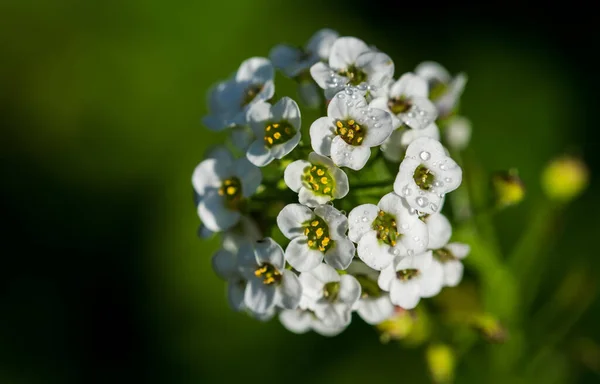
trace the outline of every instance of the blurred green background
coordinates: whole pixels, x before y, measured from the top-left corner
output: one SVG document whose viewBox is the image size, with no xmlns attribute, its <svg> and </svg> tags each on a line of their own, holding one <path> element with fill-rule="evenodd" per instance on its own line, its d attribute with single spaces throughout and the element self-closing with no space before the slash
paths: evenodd
<svg viewBox="0 0 600 384">
<path fill-rule="evenodd" d="M 543 198 L 539 184 L 540 172 L 549 159 L 566 151 L 582 155 L 592 170 L 592 183 L 584 195 L 552 221 L 551 232 L 539 243 L 544 255 L 520 278 L 516 296 L 535 291 L 528 308 L 505 304 L 520 313 L 507 343 L 500 345 L 478 342 L 457 365 L 457 382 L 600 382 L 600 305 L 596 293 L 600 266 L 594 241 L 598 231 L 600 186 L 593 177 L 599 163 L 596 96 L 600 83 L 586 54 L 599 35 L 586 30 L 585 23 L 561 29 L 556 21 L 574 20 L 575 13 L 538 17 L 538 9 L 508 6 L 482 17 L 479 9 L 452 3 L 437 8 L 399 2 L 320 1 L 280 2 L 265 0 L 216 2 L 135 0 L 78 1 L 6 0 L 0 2 L 0 152 L 2 180 L 0 191 L 3 219 L 0 306 L 0 383 L 97 383 L 302 382 L 429 382 L 423 347 L 404 348 L 394 343 L 381 345 L 376 332 L 358 319 L 339 337 L 328 339 L 314 334 L 294 335 L 283 329 L 276 320 L 264 324 L 228 310 L 223 284 L 210 269 L 210 257 L 219 241 L 200 241 L 196 236 L 198 221 L 192 202 L 191 173 L 207 147 L 225 139 L 202 128 L 199 120 L 206 112 L 205 92 L 211 84 L 230 75 L 247 56 L 265 56 L 276 43 L 302 44 L 319 28 L 330 27 L 345 35 L 357 36 L 393 56 L 397 74 L 412 70 L 421 60 L 438 60 L 453 72 L 464 71 L 470 76 L 461 109 L 474 123 L 471 153 L 488 175 L 493 171 L 517 167 L 528 190 L 523 204 L 504 211 L 495 218 L 502 251 L 509 252 L 528 228 Z M 499 309 L 503 305 L 503 285 L 514 295 L 513 281 L 500 274 L 494 288 Z M 284 80 L 278 89 L 293 92 L 292 84 Z M 477 272 L 468 265 L 469 278 L 480 282 Z M 532 334 L 533 346 L 521 342 Z"/>
</svg>

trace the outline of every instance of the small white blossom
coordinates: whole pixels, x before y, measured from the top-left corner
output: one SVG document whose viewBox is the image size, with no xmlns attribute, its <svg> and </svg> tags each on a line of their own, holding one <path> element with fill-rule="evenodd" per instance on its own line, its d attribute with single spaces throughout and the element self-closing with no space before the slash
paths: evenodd
<svg viewBox="0 0 600 384">
<path fill-rule="evenodd" d="M 368 90 L 376 90 L 386 85 L 393 76 L 394 68 L 394 63 L 388 55 L 374 50 L 367 46 L 362 40 L 352 37 L 341 37 L 336 40 L 331 48 L 328 64 L 321 62 L 314 64 L 309 70 L 315 82 L 325 91 L 325 96 L 329 99 L 343 89 L 345 85 L 361 86 Z"/>
<path fill-rule="evenodd" d="M 438 212 L 430 215 L 426 215 L 420 218 L 426 223 L 429 235 L 429 240 L 428 249 L 437 249 L 442 247 L 447 244 L 451 237 L 452 233 L 452 228 L 450 223 L 448 219 L 442 214 Z"/>
<path fill-rule="evenodd" d="M 381 149 L 385 158 L 390 161 L 395 162 L 400 162 L 404 157 L 406 149 L 410 143 L 420 137 L 428 137 L 436 140 L 440 139 L 439 129 L 435 123 L 431 123 L 426 128 L 417 130 L 417 129 L 404 128 L 402 127 L 394 130 L 390 137 L 382 144 Z"/>
<path fill-rule="evenodd" d="M 294 310 L 284 310 L 280 313 L 279 318 L 280 321 L 285 328 L 292 332 L 300 334 L 305 333 L 311 330 L 324 336 L 332 337 L 337 335 L 346 329 L 347 324 L 344 324 L 336 326 L 328 326 L 310 310 L 296 309 Z"/>
<path fill-rule="evenodd" d="M 432 263 L 432 252 L 428 251 L 422 254 L 398 258 L 384 270 L 382 270 L 378 280 L 378 284 L 381 289 L 390 292 L 390 298 L 392 303 L 408 310 L 415 308 L 421 298 L 433 297 L 439 293 L 443 285 L 443 271 L 441 266 L 437 263 Z"/>
<path fill-rule="evenodd" d="M 302 294 L 302 287 L 298 278 L 293 272 L 286 269 L 282 248 L 272 238 L 266 238 L 255 243 L 253 252 L 249 252 L 249 248 L 241 248 L 238 256 L 242 275 L 247 281 L 244 291 L 244 305 L 252 312 L 260 315 L 271 312 L 276 307 L 288 309 L 295 309 L 299 304 Z"/>
<path fill-rule="evenodd" d="M 210 129 L 214 131 L 219 131 L 235 125 L 246 125 L 246 111 L 254 104 L 261 101 L 269 100 L 274 94 L 274 68 L 268 59 L 260 57 L 254 57 L 244 61 L 231 79 L 219 83 L 209 91 L 209 114 L 202 119 L 203 123 Z"/>
<path fill-rule="evenodd" d="M 406 73 L 399 78 L 396 82 L 391 85 L 388 96 L 375 98 L 371 103 L 371 107 L 383 109 L 390 113 L 393 117 L 393 124 L 394 128 L 398 128 L 403 124 L 413 129 L 424 129 L 437 119 L 437 110 L 435 106 L 428 98 L 428 87 L 426 81 L 412 73 Z"/>
<path fill-rule="evenodd" d="M 234 159 L 229 152 L 220 150 L 218 154 L 199 163 L 192 176 L 192 183 L 199 200 L 197 208 L 199 217 L 208 230 L 215 232 L 226 230 L 232 227 L 239 221 L 241 216 L 240 209 L 245 199 L 254 193 L 262 181 L 262 175 L 260 169 L 251 164 L 246 158 Z"/>
<path fill-rule="evenodd" d="M 391 116 L 385 111 L 368 106 L 364 97 L 354 93 L 350 96 L 341 91 L 332 99 L 328 106 L 328 116 L 317 119 L 310 127 L 311 144 L 314 151 L 323 156 L 330 156 L 334 163 L 339 166 L 344 166 L 356 170 L 362 169 L 369 158 L 371 152 L 370 148 L 381 144 L 388 138 L 392 131 Z"/>
<path fill-rule="evenodd" d="M 471 137 L 471 133 L 472 129 L 470 120 L 465 117 L 461 116 L 456 116 L 449 118 L 446 124 L 444 132 L 444 136 L 449 147 L 456 150 L 464 150 L 468 145 L 470 141 Z"/>
<path fill-rule="evenodd" d="M 398 174 L 394 183 L 394 192 L 405 198 L 410 207 L 420 212 L 431 214 L 439 210 L 444 195 L 458 188 L 462 180 L 462 170 L 455 161 L 448 157 L 442 145 L 436 140 L 429 138 L 418 138 L 408 146 L 405 158 L 400 165 Z"/>
<path fill-rule="evenodd" d="M 426 249 L 428 242 L 428 232 L 426 226 L 415 213 L 411 213 L 408 208 L 404 206 L 402 199 L 394 193 L 388 193 L 381 198 L 378 205 L 368 204 L 359 205 L 352 210 L 349 215 L 349 239 L 358 244 L 357 251 L 359 258 L 370 267 L 376 270 L 382 270 L 392 263 L 395 256 L 403 256 L 422 252 Z"/>
<path fill-rule="evenodd" d="M 353 276 L 346 274 L 340 276 L 336 270 L 327 264 L 319 264 L 317 267 L 307 272 L 302 272 L 299 277 L 302 284 L 303 290 L 302 299 L 300 303 L 300 308 L 312 310 L 318 318 L 322 321 L 326 327 L 333 328 L 337 328 L 347 326 L 351 321 L 351 312 L 352 308 L 358 300 L 361 294 L 361 288 L 359 283 Z"/>
<path fill-rule="evenodd" d="M 301 272 L 309 271 L 320 265 L 323 260 L 333 268 L 342 270 L 347 268 L 355 253 L 355 246 L 346 235 L 348 228 L 347 218 L 335 208 L 329 205 L 319 205 L 313 210 L 301 204 L 287 204 L 277 216 L 277 223 L 284 236 L 291 240 L 285 251 L 285 258 L 292 267 Z"/>
<path fill-rule="evenodd" d="M 435 104 L 441 117 L 447 117 L 456 107 L 464 90 L 467 80 L 465 73 L 460 73 L 453 78 L 446 69 L 438 63 L 430 61 L 426 61 L 419 64 L 415 70 L 416 74 L 426 80 L 428 84 L 430 98 Z"/>
<path fill-rule="evenodd" d="M 324 204 L 332 200 L 343 198 L 349 192 L 349 185 L 347 175 L 328 158 L 313 152 L 308 155 L 308 161 L 304 160 L 298 160 L 288 165 L 285 170 L 284 175 L 284 180 L 286 184 L 290 189 L 299 194 L 299 202 L 310 207 L 314 207 L 321 204 Z"/>
<path fill-rule="evenodd" d="M 459 284 L 462 278 L 464 268 L 461 260 L 465 258 L 470 252 L 470 246 L 462 243 L 449 243 L 433 251 L 433 263 L 439 264 L 441 269 L 443 270 L 443 282 L 444 286 L 453 287 Z"/>
<path fill-rule="evenodd" d="M 339 36 L 337 32 L 330 29 L 321 29 L 314 34 L 303 48 L 300 48 L 284 44 L 276 45 L 271 51 L 269 56 L 275 68 L 279 69 L 287 76 L 293 78 L 310 69 L 312 65 L 320 61 L 327 60 L 330 54 L 332 45 Z"/>
<path fill-rule="evenodd" d="M 394 315 L 394 305 L 392 304 L 388 293 L 382 290 L 378 285 L 378 279 L 379 273 L 360 261 L 353 261 L 348 268 L 347 272 L 355 277 L 361 286 L 361 296 L 359 300 L 355 305 L 354 308 L 365 322 L 373 325 L 378 324 Z"/>
<path fill-rule="evenodd" d="M 257 166 L 262 167 L 267 165 L 275 159 L 280 159 L 289 153 L 296 147 L 300 140 L 301 134 L 301 119 L 300 110 L 296 102 L 288 97 L 283 97 L 276 104 L 272 105 L 266 102 L 259 102 L 254 104 L 247 112 L 248 123 L 253 131 L 256 138 L 249 147 L 246 153 L 248 160 Z"/>
</svg>

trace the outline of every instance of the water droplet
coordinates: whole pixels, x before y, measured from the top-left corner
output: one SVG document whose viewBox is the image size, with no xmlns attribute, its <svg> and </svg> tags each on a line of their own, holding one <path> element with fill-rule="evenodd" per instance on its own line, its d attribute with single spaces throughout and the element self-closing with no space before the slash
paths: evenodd
<svg viewBox="0 0 600 384">
<path fill-rule="evenodd" d="M 411 227 L 407 224 L 405 223 L 404 222 L 401 226 L 402 229 L 407 230 Z"/>
<path fill-rule="evenodd" d="M 342 93 L 338 93 L 337 96 L 338 98 L 343 99 L 345 98 L 345 95 Z"/>
<path fill-rule="evenodd" d="M 373 110 L 372 108 L 367 108 L 367 110 L 370 114 Z"/>
<path fill-rule="evenodd" d="M 408 256 L 414 256 L 414 250 L 412 249 L 408 249 L 407 252 Z"/>
<path fill-rule="evenodd" d="M 438 180 L 439 181 L 436 181 L 432 184 L 436 187 L 442 187 L 444 186 L 443 182 L 442 182 Z"/>
<path fill-rule="evenodd" d="M 345 152 L 344 155 L 345 157 L 349 157 L 349 153 L 347 152 Z"/>
<path fill-rule="evenodd" d="M 394 256 L 398 256 L 400 252 L 399 251 L 397 248 L 393 248 L 392 253 Z"/>
<path fill-rule="evenodd" d="M 447 170 L 447 167 L 445 163 L 443 163 L 439 165 L 439 168 L 443 171 Z"/>
<path fill-rule="evenodd" d="M 357 95 L 355 94 L 353 94 L 352 97 L 353 99 L 357 99 Z"/>
<path fill-rule="evenodd" d="M 408 111 L 408 116 L 409 118 L 413 118 L 415 117 L 415 113 L 411 111 L 409 113 Z"/>
<path fill-rule="evenodd" d="M 377 121 L 377 117 L 375 116 L 370 116 L 369 118 L 373 121 Z"/>
<path fill-rule="evenodd" d="M 452 181 L 452 179 L 448 177 L 444 179 L 447 183 L 451 183 Z"/>
<path fill-rule="evenodd" d="M 407 186 L 405 186 L 402 190 L 402 194 L 405 196 L 410 196 L 412 192 L 411 188 L 410 188 Z"/>
<path fill-rule="evenodd" d="M 431 158 L 431 154 L 429 152 L 423 151 L 420 154 L 420 158 L 424 161 L 426 161 L 430 159 Z"/>
<path fill-rule="evenodd" d="M 425 116 L 425 111 L 421 110 L 418 111 L 420 112 L 418 112 L 420 116 Z"/>
<path fill-rule="evenodd" d="M 335 72 L 331 71 L 332 72 L 329 72 L 330 77 L 335 77 L 336 76 Z"/>
<path fill-rule="evenodd" d="M 349 100 L 349 101 L 346 102 L 346 106 L 348 107 L 352 107 L 353 106 L 353 102 Z"/>
<path fill-rule="evenodd" d="M 380 128 L 381 126 L 381 124 L 377 123 L 376 123 L 372 126 L 375 128 Z"/>
<path fill-rule="evenodd" d="M 423 119 L 422 122 L 423 126 L 427 126 L 429 124 L 429 120 L 427 119 Z"/>
<path fill-rule="evenodd" d="M 362 219 L 362 222 L 367 222 L 368 220 L 368 218 L 366 217 L 362 217 L 361 221 Z"/>
<path fill-rule="evenodd" d="M 348 88 L 346 88 L 345 91 L 346 94 L 350 95 L 354 94 L 353 93 L 352 89 Z"/>
<path fill-rule="evenodd" d="M 428 203 L 428 199 L 424 197 L 419 197 L 415 199 L 416 203 L 419 207 L 425 207 Z"/>
<path fill-rule="evenodd" d="M 367 114 L 367 110 L 363 109 L 362 111 L 361 109 L 361 114 L 366 115 Z"/>
<path fill-rule="evenodd" d="M 430 208 L 433 212 L 437 211 L 438 208 L 437 205 L 436 205 L 432 203 L 431 205 L 430 203 Z"/>
<path fill-rule="evenodd" d="M 417 242 L 421 239 L 417 236 L 416 236 L 412 238 L 414 239 L 413 240 L 416 242 Z"/>
</svg>

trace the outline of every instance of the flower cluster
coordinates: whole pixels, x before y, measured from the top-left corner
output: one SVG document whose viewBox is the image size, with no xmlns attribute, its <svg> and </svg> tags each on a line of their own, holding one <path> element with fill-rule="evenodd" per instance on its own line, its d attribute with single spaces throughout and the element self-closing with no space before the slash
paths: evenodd
<svg viewBox="0 0 600 384">
<path fill-rule="evenodd" d="M 470 136 L 469 120 L 457 115 L 458 102 L 466 82 L 464 74 L 453 77 L 437 63 L 425 62 L 394 80 L 394 63 L 390 57 L 355 37 L 340 37 L 335 31 L 325 29 L 317 32 L 302 49 L 281 44 L 273 48 L 268 58 L 256 57 L 244 61 L 234 75 L 213 87 L 209 94 L 209 114 L 202 121 L 212 131 L 228 131 L 230 146 L 215 147 L 195 169 L 192 178 L 202 238 L 221 232 L 221 247 L 211 259 L 216 274 L 228 282 L 228 296 L 231 307 L 265 321 L 277 315 L 284 326 L 297 334 L 312 330 L 324 335 L 336 335 L 348 326 L 355 310 L 368 324 L 378 324 L 392 317 L 397 307 L 407 310 L 415 308 L 421 299 L 437 295 L 444 286 L 457 286 L 463 275 L 462 259 L 469 253 L 469 245 L 451 242 L 452 226 L 442 211 L 446 195 L 461 185 L 462 171 L 442 143 L 453 152 L 465 148 Z M 289 97 L 275 98 L 275 69 L 297 84 L 301 105 L 321 111 L 311 123 L 302 122 L 310 112 L 302 114 L 299 105 Z"/>
</svg>

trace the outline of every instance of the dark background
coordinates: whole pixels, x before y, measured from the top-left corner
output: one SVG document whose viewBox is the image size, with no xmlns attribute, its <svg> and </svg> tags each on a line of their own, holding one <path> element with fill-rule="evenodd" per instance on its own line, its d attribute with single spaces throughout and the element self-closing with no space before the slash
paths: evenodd
<svg viewBox="0 0 600 384">
<path fill-rule="evenodd" d="M 0 5 L 0 142 L 2 241 L 0 300 L 0 383 L 144 382 L 173 383 L 248 381 L 375 382 L 428 382 L 422 349 L 379 344 L 376 332 L 357 319 L 345 333 L 331 340 L 312 334 L 297 336 L 286 331 L 276 322 L 260 323 L 228 310 L 222 284 L 210 269 L 210 256 L 219 243 L 196 238 L 198 220 L 191 199 L 190 174 L 208 146 L 224 139 L 202 128 L 199 118 L 206 113 L 205 93 L 210 84 L 229 75 L 247 57 L 266 54 L 278 42 L 302 44 L 319 28 L 329 27 L 376 45 L 396 61 L 396 74 L 412 70 L 421 60 L 438 60 L 453 72 L 464 71 L 470 76 L 462 104 L 474 127 L 471 146 L 481 166 L 489 172 L 517 166 L 529 192 L 525 202 L 498 215 L 496 222 L 503 249 L 509 250 L 525 230 L 542 196 L 538 179 L 547 160 L 566 151 L 582 155 L 592 171 L 591 185 L 584 195 L 561 214 L 553 233 L 552 245 L 534 272 L 545 274 L 532 311 L 552 301 L 557 286 L 570 271 L 580 271 L 595 291 L 599 270 L 597 245 L 600 186 L 594 176 L 599 164 L 597 113 L 600 83 L 595 55 L 598 45 L 597 22 L 578 3 L 562 3 L 556 7 L 501 3 L 475 6 L 451 3 L 442 5 L 383 1 L 279 2 L 265 0 L 206 3 L 197 1 L 4 1 Z M 552 348 L 562 352 L 547 365 L 558 371 L 535 382 L 598 382 L 600 378 L 600 304 L 596 298 Z M 526 379 L 525 371 L 508 368 L 498 377 L 486 362 L 498 346 L 480 345 L 458 365 L 458 382 L 504 381 Z M 588 353 L 578 352 L 581 344 L 596 346 Z M 558 322 L 570 311 L 558 309 Z M 528 288 L 526 275 L 521 288 Z"/>
</svg>

